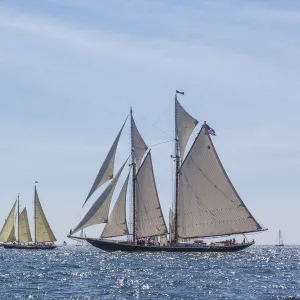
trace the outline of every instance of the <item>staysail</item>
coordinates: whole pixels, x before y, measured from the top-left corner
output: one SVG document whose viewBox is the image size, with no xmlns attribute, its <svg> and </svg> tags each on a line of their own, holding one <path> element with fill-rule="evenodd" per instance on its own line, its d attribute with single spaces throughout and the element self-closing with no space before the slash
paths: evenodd
<svg viewBox="0 0 300 300">
<path fill-rule="evenodd" d="M 139 132 L 136 125 L 134 120 L 132 116 L 131 115 L 132 121 L 131 119 L 132 129 L 132 142 L 134 150 L 134 154 L 136 161 L 137 170 L 139 169 L 143 155 L 144 155 L 148 148 L 145 142 Z"/>
<path fill-rule="evenodd" d="M 174 237 L 174 214 L 172 209 L 170 206 L 169 213 L 169 240 L 172 241 Z"/>
<path fill-rule="evenodd" d="M 108 219 L 109 209 L 114 190 L 121 173 L 127 161 L 126 159 L 126 161 L 116 175 L 111 181 L 109 184 L 103 192 L 91 207 L 87 213 L 73 231 L 73 233 L 90 226 L 103 223 L 106 223 Z"/>
<path fill-rule="evenodd" d="M 107 155 L 98 173 L 94 182 L 86 199 L 83 205 L 83 207 L 90 197 L 95 191 L 97 189 L 106 182 L 113 178 L 114 170 L 114 166 L 115 156 L 118 144 L 122 131 L 127 120 L 127 117 L 116 138 Z"/>
<path fill-rule="evenodd" d="M 114 237 L 119 236 L 127 235 L 129 234 L 127 225 L 126 216 L 126 197 L 129 177 L 129 173 L 128 175 L 123 186 L 116 202 L 102 233 L 101 237 L 104 238 Z"/>
<path fill-rule="evenodd" d="M 16 240 L 15 237 L 15 211 L 17 203 L 17 201 L 16 201 L 13 206 L 9 214 L 1 231 L 0 236 L 0 242 L 11 242 Z M 14 240 L 10 240 L 13 239 L 14 237 Z"/>
<path fill-rule="evenodd" d="M 52 242 L 56 241 L 56 239 L 52 231 L 44 213 L 42 208 L 36 188 L 35 189 L 34 203 L 35 207 L 35 242 Z"/>
<path fill-rule="evenodd" d="M 231 183 L 219 159 L 205 125 L 204 125 L 193 144 L 183 163 L 179 172 L 178 224 L 178 237 L 185 238 L 203 237 L 236 234 L 239 233 L 256 232 L 262 229 L 250 213 Z"/>
<path fill-rule="evenodd" d="M 32 239 L 29 225 L 27 211 L 25 207 L 19 216 L 19 242 L 25 243 L 30 242 L 32 242 Z"/>
<path fill-rule="evenodd" d="M 180 151 L 180 154 L 181 160 L 183 159 L 186 146 L 188 142 L 189 138 L 197 124 L 198 124 L 198 121 L 188 114 L 180 104 L 177 99 L 177 95 L 176 98 L 175 102 L 176 108 L 175 107 L 176 112 L 176 123 L 178 139 Z"/>
<path fill-rule="evenodd" d="M 165 234 L 168 232 L 162 212 L 158 196 L 154 175 L 151 156 L 150 150 L 146 156 L 136 176 L 136 238 L 144 237 L 157 236 Z"/>
</svg>

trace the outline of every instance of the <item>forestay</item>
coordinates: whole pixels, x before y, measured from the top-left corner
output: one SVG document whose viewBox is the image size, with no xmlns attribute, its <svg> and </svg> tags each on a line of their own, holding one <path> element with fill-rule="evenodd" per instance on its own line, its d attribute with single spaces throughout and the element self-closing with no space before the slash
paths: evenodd
<svg viewBox="0 0 300 300">
<path fill-rule="evenodd" d="M 36 188 L 35 189 L 35 196 L 34 200 L 35 208 L 35 242 L 52 242 L 56 241 L 56 239 L 53 233 L 47 220 L 41 205 L 38 194 Z"/>
<path fill-rule="evenodd" d="M 126 122 L 127 118 L 126 119 L 116 138 L 107 155 L 98 173 L 89 193 L 83 205 L 84 206 L 87 201 L 90 197 L 95 191 L 97 189 L 106 182 L 113 178 L 114 170 L 114 166 L 115 156 L 119 140 L 123 129 Z"/>
<path fill-rule="evenodd" d="M 137 128 L 133 118 L 132 119 L 132 141 L 134 150 L 134 154 L 136 159 L 136 163 L 137 169 L 139 169 L 143 155 L 144 155 L 148 148 L 145 142 L 141 136 Z"/>
<path fill-rule="evenodd" d="M 105 226 L 101 236 L 102 238 L 106 238 L 119 236 L 128 235 L 128 230 L 126 218 L 126 197 L 129 177 L 129 173 L 128 175 L 123 186 L 116 202 L 110 215 L 107 223 Z"/>
<path fill-rule="evenodd" d="M 19 242 L 25 243 L 30 242 L 32 242 L 32 239 L 29 225 L 27 211 L 25 207 L 19 216 Z"/>
<path fill-rule="evenodd" d="M 137 174 L 136 179 L 136 238 L 144 237 L 157 236 L 167 233 L 167 230 L 164 218 L 162 212 L 158 196 L 154 175 L 151 156 L 150 150 L 146 156 Z"/>
<path fill-rule="evenodd" d="M 176 110 L 176 120 L 178 139 L 181 159 L 183 159 L 186 146 L 188 142 L 189 138 L 197 124 L 198 124 L 198 121 L 188 114 L 180 104 L 177 99 L 177 95 L 176 97 L 176 102 L 175 100 Z"/>
<path fill-rule="evenodd" d="M 91 207 L 78 225 L 74 228 L 73 233 L 90 226 L 103 223 L 106 223 L 108 219 L 109 209 L 114 190 L 121 173 L 127 161 L 126 159 L 126 161 L 116 175 L 111 181 L 104 191 L 103 192 Z"/>
<path fill-rule="evenodd" d="M 17 201 L 16 201 L 13 206 L 7 218 L 0 234 L 0 242 L 10 242 L 15 241 L 15 212 Z M 14 240 L 11 240 L 12 239 Z"/>
<path fill-rule="evenodd" d="M 227 175 L 218 157 L 210 137 L 205 126 L 203 126 L 194 143 L 190 151 L 187 155 L 180 170 L 179 177 L 178 221 L 178 235 L 182 238 L 205 237 L 241 233 L 254 232 L 262 229 L 252 216 L 237 193 Z"/>
</svg>

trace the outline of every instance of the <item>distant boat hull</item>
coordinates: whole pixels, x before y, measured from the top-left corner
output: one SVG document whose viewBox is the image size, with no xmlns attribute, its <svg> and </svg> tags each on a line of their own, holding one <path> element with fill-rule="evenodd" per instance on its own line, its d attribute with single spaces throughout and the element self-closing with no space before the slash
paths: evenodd
<svg viewBox="0 0 300 300">
<path fill-rule="evenodd" d="M 284 245 L 285 244 L 280 244 L 278 245 L 274 245 L 278 247 L 283 247 Z"/>
<path fill-rule="evenodd" d="M 228 246 L 214 245 L 185 244 L 176 246 L 160 246 L 152 245 L 154 246 L 140 245 L 136 245 L 106 241 L 97 239 L 87 238 L 86 241 L 92 245 L 105 251 L 114 251 L 137 252 L 234 252 L 242 250 L 250 247 L 254 243 L 237 244 Z"/>
<path fill-rule="evenodd" d="M 57 246 L 55 245 L 39 245 L 35 244 L 31 245 L 13 244 L 3 244 L 3 247 L 7 249 L 15 249 L 32 250 L 51 250 L 57 248 Z"/>
</svg>

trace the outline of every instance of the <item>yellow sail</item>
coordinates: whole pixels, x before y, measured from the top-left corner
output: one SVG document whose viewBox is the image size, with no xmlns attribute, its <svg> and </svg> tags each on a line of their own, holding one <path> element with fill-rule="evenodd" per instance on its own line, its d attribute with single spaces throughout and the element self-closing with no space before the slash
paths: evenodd
<svg viewBox="0 0 300 300">
<path fill-rule="evenodd" d="M 16 201 L 13 206 L 9 214 L 1 231 L 0 236 L 0 242 L 10 242 L 15 241 L 15 212 L 17 201 Z"/>
<path fill-rule="evenodd" d="M 35 207 L 35 242 L 52 242 L 56 241 L 56 239 L 50 227 L 42 208 L 36 188 L 35 189 L 35 195 L 34 199 Z"/>
<path fill-rule="evenodd" d="M 27 211 L 25 207 L 22 212 L 19 216 L 19 242 L 25 243 L 30 242 L 32 242 L 32 239 L 29 224 L 28 220 Z"/>
</svg>

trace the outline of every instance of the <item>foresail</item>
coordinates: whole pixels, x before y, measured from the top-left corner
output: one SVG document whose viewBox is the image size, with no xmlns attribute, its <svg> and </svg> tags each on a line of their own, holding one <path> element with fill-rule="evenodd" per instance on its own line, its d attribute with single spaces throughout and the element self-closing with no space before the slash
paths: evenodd
<svg viewBox="0 0 300 300">
<path fill-rule="evenodd" d="M 189 138 L 197 124 L 198 124 L 198 121 L 188 114 L 180 104 L 176 97 L 176 103 L 175 101 L 176 109 L 176 122 L 178 138 L 179 144 L 181 160 L 183 158 L 186 146 L 188 142 Z"/>
<path fill-rule="evenodd" d="M 136 126 L 134 119 L 132 118 L 131 122 L 132 126 L 132 141 L 133 143 L 134 153 L 136 160 L 137 170 L 139 169 L 141 162 L 142 159 L 144 155 L 148 148 L 145 142 L 139 132 Z"/>
<path fill-rule="evenodd" d="M 27 211 L 25 207 L 19 216 L 19 242 L 25 243 L 30 242 L 32 242 L 32 239 L 29 224 L 28 220 Z"/>
<path fill-rule="evenodd" d="M 90 197 L 95 191 L 97 189 L 106 182 L 113 178 L 114 170 L 114 166 L 115 156 L 118 144 L 122 131 L 127 120 L 127 117 L 116 138 L 107 155 L 98 173 L 94 182 L 86 199 L 83 205 L 83 207 Z"/>
<path fill-rule="evenodd" d="M 179 177 L 178 221 L 178 237 L 185 238 L 202 237 L 224 235 L 239 233 L 254 232 L 262 229 L 256 221 L 245 206 L 229 179 L 218 157 L 211 139 L 207 131 L 206 127 L 202 127 L 180 170 Z"/>
<path fill-rule="evenodd" d="M 123 186 L 116 202 L 102 233 L 101 237 L 104 238 L 114 237 L 118 236 L 129 235 L 128 230 L 126 218 L 126 197 L 129 177 L 129 173 L 128 175 Z"/>
<path fill-rule="evenodd" d="M 9 214 L 1 231 L 0 236 L 0 242 L 12 242 L 8 240 L 12 238 L 12 236 L 15 236 L 14 231 L 15 233 L 15 212 L 17 201 L 16 201 L 13 206 Z"/>
<path fill-rule="evenodd" d="M 150 150 L 144 160 L 136 176 L 136 237 L 138 238 L 142 237 L 157 236 L 165 234 L 168 232 L 162 212 L 158 196 L 154 175 L 151 156 Z"/>
<path fill-rule="evenodd" d="M 121 173 L 127 161 L 126 159 L 126 161 L 122 167 L 103 192 L 91 207 L 87 213 L 83 218 L 79 224 L 74 228 L 73 233 L 90 226 L 103 223 L 106 223 L 108 219 L 109 209 L 114 190 Z"/>
<path fill-rule="evenodd" d="M 56 239 L 53 233 L 47 220 L 41 205 L 38 194 L 36 188 L 35 191 L 35 197 L 34 201 L 35 205 L 35 242 L 52 242 L 56 241 Z"/>
<path fill-rule="evenodd" d="M 15 230 L 15 226 L 13 226 L 9 235 L 6 242 L 10 243 L 16 241 Z"/>
</svg>

